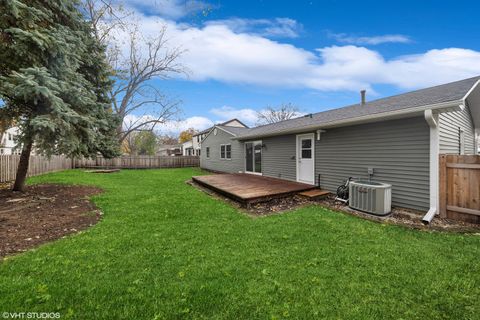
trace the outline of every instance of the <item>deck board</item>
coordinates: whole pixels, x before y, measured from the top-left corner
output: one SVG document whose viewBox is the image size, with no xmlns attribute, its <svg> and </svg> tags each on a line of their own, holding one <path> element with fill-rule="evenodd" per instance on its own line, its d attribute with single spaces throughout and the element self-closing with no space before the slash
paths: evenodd
<svg viewBox="0 0 480 320">
<path fill-rule="evenodd" d="M 313 190 L 304 191 L 299 193 L 299 195 L 312 199 L 317 199 L 329 196 L 332 193 L 330 192 L 325 190 L 317 189 L 311 189 Z"/>
<path fill-rule="evenodd" d="M 308 190 L 315 188 L 315 186 L 291 181 L 267 177 L 248 174 L 217 174 L 213 175 L 199 176 L 192 177 L 193 181 L 215 191 L 242 202 L 249 203 L 285 196 Z"/>
</svg>

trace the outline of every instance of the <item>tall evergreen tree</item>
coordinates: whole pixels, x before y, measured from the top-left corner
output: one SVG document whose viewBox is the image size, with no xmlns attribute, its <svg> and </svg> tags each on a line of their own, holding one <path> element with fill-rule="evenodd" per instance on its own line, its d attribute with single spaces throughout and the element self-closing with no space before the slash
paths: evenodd
<svg viewBox="0 0 480 320">
<path fill-rule="evenodd" d="M 117 156 L 119 150 L 118 143 L 115 138 L 115 130 L 119 122 L 111 112 L 111 102 L 107 96 L 112 84 L 110 70 L 106 62 L 104 48 L 95 38 L 90 24 L 83 19 L 76 0 L 0 0 L 0 97 L 4 103 L 0 108 L 0 116 L 16 120 L 20 128 L 19 142 L 23 145 L 14 190 L 23 191 L 32 147 L 44 155 L 62 154 L 70 156 L 91 156 L 100 153 L 107 157 Z"/>
</svg>

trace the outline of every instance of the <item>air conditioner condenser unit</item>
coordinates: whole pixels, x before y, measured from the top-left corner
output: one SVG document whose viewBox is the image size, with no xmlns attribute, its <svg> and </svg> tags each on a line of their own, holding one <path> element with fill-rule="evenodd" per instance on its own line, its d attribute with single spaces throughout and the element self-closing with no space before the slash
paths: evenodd
<svg viewBox="0 0 480 320">
<path fill-rule="evenodd" d="M 349 185 L 349 206 L 354 209 L 378 215 L 388 215 L 391 211 L 392 186 L 389 184 L 367 181 L 363 181 L 352 181 Z"/>
</svg>

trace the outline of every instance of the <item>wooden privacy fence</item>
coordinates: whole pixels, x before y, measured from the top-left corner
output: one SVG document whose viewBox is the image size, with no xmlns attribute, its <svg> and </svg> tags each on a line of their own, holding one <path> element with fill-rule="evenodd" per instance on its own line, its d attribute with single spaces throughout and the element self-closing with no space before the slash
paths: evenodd
<svg viewBox="0 0 480 320">
<path fill-rule="evenodd" d="M 168 156 L 126 156 L 110 159 L 99 157 L 92 159 L 81 158 L 73 160 L 64 156 L 52 156 L 50 159 L 42 156 L 30 156 L 30 162 L 28 176 L 33 176 L 45 173 L 75 168 L 107 168 L 130 169 L 165 168 L 196 167 L 200 165 L 199 157 L 193 156 L 167 157 Z M 0 155 L 0 183 L 4 182 L 13 181 L 15 178 L 20 156 L 18 155 Z"/>
<path fill-rule="evenodd" d="M 31 156 L 29 165 L 28 176 L 33 176 L 45 173 L 69 169 L 73 168 L 72 167 L 72 160 L 64 156 L 52 156 L 50 159 L 46 157 L 40 156 Z M 13 181 L 15 178 L 20 157 L 19 155 L 0 155 L 0 182 Z"/>
<path fill-rule="evenodd" d="M 124 156 L 116 158 L 108 159 L 102 157 L 98 157 L 93 159 L 79 158 L 74 161 L 76 168 L 103 168 L 126 169 L 135 169 L 158 168 L 169 168 L 192 167 L 196 167 L 200 165 L 199 157 L 193 156 Z"/>
<path fill-rule="evenodd" d="M 480 156 L 476 155 L 440 155 L 440 216 L 453 219 L 476 223 L 480 223 Z"/>
</svg>

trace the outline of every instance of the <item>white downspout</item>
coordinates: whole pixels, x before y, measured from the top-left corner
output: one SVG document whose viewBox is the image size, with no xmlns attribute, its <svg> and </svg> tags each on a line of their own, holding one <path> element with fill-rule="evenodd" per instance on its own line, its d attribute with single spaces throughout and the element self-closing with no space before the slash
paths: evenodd
<svg viewBox="0 0 480 320">
<path fill-rule="evenodd" d="M 435 215 L 439 214 L 439 155 L 440 148 L 439 145 L 439 118 L 438 114 L 434 114 L 431 109 L 424 111 L 425 119 L 429 126 L 430 130 L 430 177 L 429 181 L 430 189 L 430 208 L 426 215 L 422 219 L 423 224 L 429 224 L 435 216 Z"/>
<path fill-rule="evenodd" d="M 475 146 L 475 154 L 479 154 L 480 152 L 480 129 L 475 129 L 475 143 L 476 141 Z"/>
</svg>

